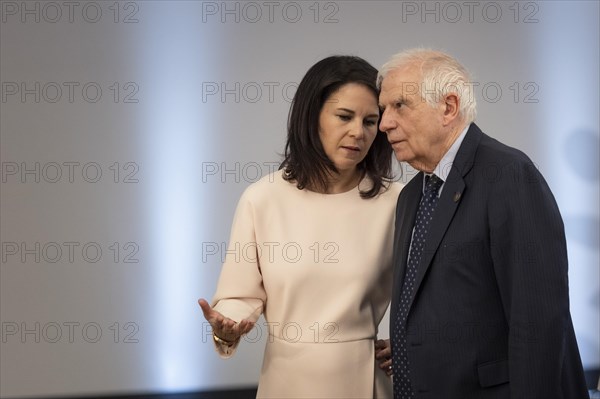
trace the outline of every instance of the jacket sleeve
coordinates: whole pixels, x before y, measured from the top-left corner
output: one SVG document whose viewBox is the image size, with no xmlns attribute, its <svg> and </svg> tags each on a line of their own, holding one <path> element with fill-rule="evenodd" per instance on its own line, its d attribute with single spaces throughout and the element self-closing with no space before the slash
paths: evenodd
<svg viewBox="0 0 600 399">
<path fill-rule="evenodd" d="M 212 301 L 212 307 L 225 316 L 237 322 L 246 319 L 256 322 L 261 314 L 267 298 L 264 288 L 257 250 L 255 227 L 256 214 L 254 206 L 250 198 L 249 190 L 246 190 L 240 199 L 235 214 L 227 251 L 215 294 Z M 239 343 L 239 340 L 231 347 L 215 343 L 216 350 L 223 359 L 232 356 Z"/>
<path fill-rule="evenodd" d="M 562 398 L 561 381 L 561 369 L 564 365 L 567 336 L 570 321 L 567 272 L 568 266 L 566 242 L 563 223 L 555 200 L 547 184 L 532 162 L 520 159 L 502 168 L 502 177 L 498 179 L 488 202 L 491 253 L 495 272 L 509 330 L 508 345 L 509 374 L 511 398 Z"/>
</svg>

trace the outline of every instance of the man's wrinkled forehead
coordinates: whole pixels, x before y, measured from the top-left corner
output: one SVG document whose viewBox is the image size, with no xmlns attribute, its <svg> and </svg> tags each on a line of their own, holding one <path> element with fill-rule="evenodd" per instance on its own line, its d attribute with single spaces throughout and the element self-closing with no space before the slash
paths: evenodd
<svg viewBox="0 0 600 399">
<path fill-rule="evenodd" d="M 416 96 L 421 96 L 421 88 L 420 73 L 414 69 L 402 68 L 403 69 L 398 68 L 389 72 L 383 80 L 382 83 L 380 95 L 380 102 L 383 103 L 400 101 L 405 103 Z"/>
<path fill-rule="evenodd" d="M 422 78 L 420 69 L 413 65 L 408 65 L 393 69 L 386 75 L 382 82 L 381 88 L 381 92 L 395 93 L 395 95 L 400 95 L 408 97 L 421 93 L 420 89 L 422 82 Z"/>
</svg>

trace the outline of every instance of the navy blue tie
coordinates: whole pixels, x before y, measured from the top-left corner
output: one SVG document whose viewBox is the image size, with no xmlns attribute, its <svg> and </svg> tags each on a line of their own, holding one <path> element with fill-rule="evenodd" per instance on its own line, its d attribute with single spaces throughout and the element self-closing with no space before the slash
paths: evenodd
<svg viewBox="0 0 600 399">
<path fill-rule="evenodd" d="M 394 399 L 409 399 L 414 397 L 414 392 L 411 383 L 407 349 L 406 325 L 409 307 L 409 302 L 414 290 L 417 271 L 422 255 L 429 224 L 432 218 L 438 199 L 438 191 L 444 181 L 435 175 L 425 176 L 425 188 L 417 212 L 407 265 L 400 297 L 399 310 L 393 328 L 392 350 Z"/>
</svg>

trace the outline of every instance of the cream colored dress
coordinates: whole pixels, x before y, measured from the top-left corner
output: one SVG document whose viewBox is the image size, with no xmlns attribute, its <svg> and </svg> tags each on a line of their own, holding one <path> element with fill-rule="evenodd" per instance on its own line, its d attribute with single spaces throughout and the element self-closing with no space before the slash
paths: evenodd
<svg viewBox="0 0 600 399">
<path fill-rule="evenodd" d="M 264 333 L 268 333 L 257 398 L 392 398 L 391 379 L 378 367 L 374 347 L 378 326 L 390 301 L 392 286 L 392 246 L 396 202 L 401 186 L 395 182 L 387 191 L 372 199 L 360 199 L 358 188 L 339 194 L 320 194 L 306 190 L 300 190 L 282 178 L 282 170 L 263 178 L 246 189 L 238 202 L 227 253 L 212 306 L 226 316 L 238 322 L 245 318 L 256 321 L 263 312 L 267 324 L 257 325 Z M 231 356 L 236 349 L 217 346 L 217 350 L 223 358 Z"/>
</svg>

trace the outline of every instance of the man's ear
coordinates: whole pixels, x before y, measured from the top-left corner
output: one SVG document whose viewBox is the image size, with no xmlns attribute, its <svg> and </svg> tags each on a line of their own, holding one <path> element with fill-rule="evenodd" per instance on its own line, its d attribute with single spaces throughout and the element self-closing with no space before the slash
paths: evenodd
<svg viewBox="0 0 600 399">
<path fill-rule="evenodd" d="M 449 93 L 444 97 L 443 108 L 444 112 L 443 115 L 443 119 L 444 127 L 448 125 L 458 118 L 459 118 L 460 100 L 457 94 L 453 93 Z"/>
</svg>

